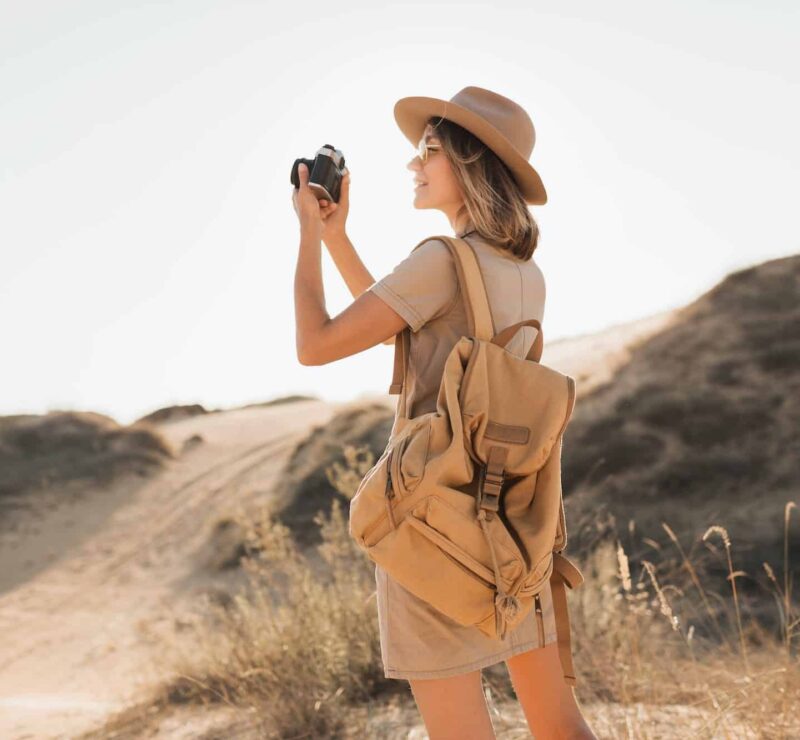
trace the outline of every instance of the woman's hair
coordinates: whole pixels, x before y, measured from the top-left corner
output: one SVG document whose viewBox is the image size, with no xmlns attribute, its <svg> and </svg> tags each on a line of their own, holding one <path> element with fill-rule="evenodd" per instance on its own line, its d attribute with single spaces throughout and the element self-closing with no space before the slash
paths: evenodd
<svg viewBox="0 0 800 740">
<path fill-rule="evenodd" d="M 447 119 L 432 116 L 427 122 L 441 142 L 464 196 L 464 203 L 458 215 L 468 214 L 474 228 L 485 239 L 525 260 L 530 259 L 537 246 L 539 235 L 539 228 L 510 170 L 496 154 L 466 129 Z"/>
</svg>

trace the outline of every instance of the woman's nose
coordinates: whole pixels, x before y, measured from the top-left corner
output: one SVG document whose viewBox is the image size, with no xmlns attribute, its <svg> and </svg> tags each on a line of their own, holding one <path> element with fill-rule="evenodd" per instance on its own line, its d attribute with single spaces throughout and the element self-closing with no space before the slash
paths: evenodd
<svg viewBox="0 0 800 740">
<path fill-rule="evenodd" d="M 417 171 L 420 169 L 419 162 L 419 158 L 417 155 L 408 162 L 407 167 L 411 171 Z"/>
</svg>

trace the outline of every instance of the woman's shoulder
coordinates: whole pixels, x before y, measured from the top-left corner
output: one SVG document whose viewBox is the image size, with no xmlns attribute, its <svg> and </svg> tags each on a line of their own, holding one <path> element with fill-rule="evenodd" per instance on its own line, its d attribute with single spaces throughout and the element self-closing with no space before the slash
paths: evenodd
<svg viewBox="0 0 800 740">
<path fill-rule="evenodd" d="M 418 243 L 405 258 L 387 274 L 368 288 L 386 302 L 407 321 L 413 332 L 419 331 L 425 323 L 444 314 L 454 305 L 459 293 L 459 285 L 452 254 L 444 241 L 435 237 L 429 237 Z"/>
<path fill-rule="evenodd" d="M 427 260 L 433 262 L 440 262 L 445 263 L 454 261 L 450 248 L 443 239 L 437 236 L 431 236 L 425 238 L 412 249 L 409 256 L 413 256 L 420 260 Z"/>
</svg>

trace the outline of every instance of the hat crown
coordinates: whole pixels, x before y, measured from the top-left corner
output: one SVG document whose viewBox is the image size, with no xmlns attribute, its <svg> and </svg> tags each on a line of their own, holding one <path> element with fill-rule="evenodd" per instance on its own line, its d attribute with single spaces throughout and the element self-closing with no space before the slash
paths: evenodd
<svg viewBox="0 0 800 740">
<path fill-rule="evenodd" d="M 394 115 L 400 129 L 415 148 L 423 134 L 428 121 L 434 122 L 438 118 L 446 119 L 460 126 L 477 138 L 505 164 L 520 187 L 527 204 L 543 204 L 547 202 L 547 193 L 537 170 L 529 161 L 534 147 L 536 137 L 533 122 L 525 110 L 511 99 L 487 89 L 475 86 L 466 86 L 449 100 L 439 98 L 419 96 L 403 97 L 394 104 Z"/>
<path fill-rule="evenodd" d="M 535 142 L 535 130 L 532 120 L 522 107 L 508 98 L 492 91 L 474 86 L 467 86 L 451 98 L 450 102 L 459 105 L 481 117 L 507 139 L 510 144 L 526 159 L 530 158 Z"/>
</svg>

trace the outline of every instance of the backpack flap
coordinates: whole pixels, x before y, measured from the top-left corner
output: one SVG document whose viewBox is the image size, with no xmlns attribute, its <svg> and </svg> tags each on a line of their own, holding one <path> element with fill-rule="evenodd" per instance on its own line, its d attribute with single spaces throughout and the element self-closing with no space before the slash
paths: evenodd
<svg viewBox="0 0 800 740">
<path fill-rule="evenodd" d="M 461 406 L 465 431 L 473 457 L 483 465 L 489 462 L 492 447 L 500 445 L 506 448 L 504 471 L 507 476 L 525 476 L 535 472 L 544 465 L 556 440 L 564 430 L 574 405 L 575 393 L 574 379 L 552 369 L 516 356 L 493 343 L 479 342 L 474 346 L 461 390 Z"/>
</svg>

